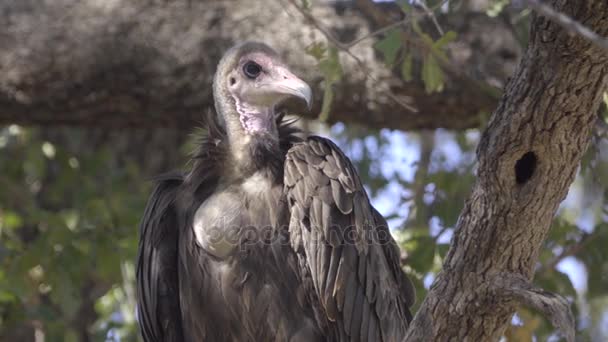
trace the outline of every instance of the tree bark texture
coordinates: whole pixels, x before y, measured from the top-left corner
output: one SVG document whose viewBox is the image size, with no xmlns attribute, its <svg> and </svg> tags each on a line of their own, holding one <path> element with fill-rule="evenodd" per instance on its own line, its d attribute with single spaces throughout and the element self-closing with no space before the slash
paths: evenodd
<svg viewBox="0 0 608 342">
<path fill-rule="evenodd" d="M 458 221 L 455 233 L 441 272 L 437 277 L 412 324 L 408 341 L 497 341 L 503 333 L 515 309 L 517 302 L 545 306 L 541 302 L 552 299 L 550 295 L 540 298 L 523 298 L 533 293 L 519 279 L 531 280 L 538 258 L 539 253 L 557 209 L 575 176 L 581 157 L 586 150 L 602 94 L 608 83 L 608 55 L 582 38 L 570 35 L 557 25 L 543 17 L 535 17 L 532 24 L 529 46 L 497 109 L 493 115 L 478 147 L 478 179 Z M 580 1 L 570 0 L 554 0 L 546 2 L 557 10 L 573 18 L 603 36 L 608 36 L 608 2 L 601 0 Z"/>
<path fill-rule="evenodd" d="M 236 42 L 251 39 L 265 41 L 279 50 L 289 64 L 314 86 L 317 101 L 311 112 L 302 111 L 302 115 L 313 118 L 320 112 L 322 81 L 315 60 L 303 51 L 312 42 L 325 42 L 325 37 L 313 27 L 286 1 L 227 0 L 223 1 L 81 0 L 0 0 L 0 124 L 49 125 L 60 124 L 115 127 L 156 127 L 174 126 L 188 128 L 200 121 L 213 104 L 210 84 L 217 62 L 226 49 Z M 463 71 L 458 75 L 450 74 L 444 92 L 428 95 L 421 81 L 404 82 L 387 68 L 373 46 L 379 37 L 365 40 L 351 49 L 370 69 L 375 82 L 349 57 L 343 54 L 344 77 L 336 86 L 335 102 L 329 120 L 361 124 L 373 128 L 414 129 L 440 127 L 458 129 L 480 126 L 483 113 L 490 113 L 498 99 L 476 85 L 483 84 L 500 88 L 514 69 L 521 50 L 509 25 L 479 13 L 467 12 L 440 19 L 445 28 L 459 32 L 458 41 L 449 46 L 453 69 Z M 315 2 L 312 10 L 315 17 L 346 44 L 380 26 L 351 1 Z M 408 97 L 419 113 L 408 112 L 386 94 L 390 89 L 397 97 Z M 399 16 L 394 5 L 377 5 L 389 18 L 397 20 Z M 429 25 L 427 32 L 434 33 L 434 26 Z"/>
</svg>

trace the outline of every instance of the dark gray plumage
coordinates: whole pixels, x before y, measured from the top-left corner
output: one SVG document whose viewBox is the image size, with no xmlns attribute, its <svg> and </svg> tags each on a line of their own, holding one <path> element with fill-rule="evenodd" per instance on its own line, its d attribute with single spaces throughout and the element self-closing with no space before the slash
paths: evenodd
<svg viewBox="0 0 608 342">
<path fill-rule="evenodd" d="M 274 51 L 264 44 L 250 42 L 233 47 L 220 62 L 213 84 L 217 115 L 207 119 L 208 131 L 194 157 L 191 170 L 184 174 L 172 174 L 161 177 L 148 203 L 141 225 L 137 271 L 138 311 L 142 335 L 148 341 L 401 341 L 411 318 L 409 309 L 414 299 L 414 289 L 399 267 L 399 249 L 390 235 L 385 219 L 371 206 L 357 174 L 348 158 L 330 141 L 321 137 L 298 138 L 294 129 L 274 112 L 275 105 L 291 95 L 310 101 L 310 88 L 287 69 Z"/>
</svg>

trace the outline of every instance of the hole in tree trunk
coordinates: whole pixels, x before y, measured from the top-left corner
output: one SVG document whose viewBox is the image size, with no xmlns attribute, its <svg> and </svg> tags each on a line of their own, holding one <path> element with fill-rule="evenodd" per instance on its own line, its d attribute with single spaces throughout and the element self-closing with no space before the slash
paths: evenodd
<svg viewBox="0 0 608 342">
<path fill-rule="evenodd" d="M 535 171 L 537 163 L 537 158 L 534 152 L 529 151 L 522 156 L 515 164 L 515 175 L 517 184 L 521 185 L 527 182 L 533 175 Z"/>
</svg>

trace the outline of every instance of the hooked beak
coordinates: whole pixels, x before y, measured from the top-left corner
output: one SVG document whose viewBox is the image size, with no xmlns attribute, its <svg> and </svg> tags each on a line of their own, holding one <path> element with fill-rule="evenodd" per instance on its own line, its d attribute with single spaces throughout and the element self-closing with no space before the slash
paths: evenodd
<svg viewBox="0 0 608 342">
<path fill-rule="evenodd" d="M 281 67 L 278 71 L 278 75 L 266 86 L 272 91 L 280 94 L 297 97 L 305 101 L 307 105 L 308 109 L 310 109 L 312 104 L 312 91 L 309 85 L 286 69 Z"/>
</svg>

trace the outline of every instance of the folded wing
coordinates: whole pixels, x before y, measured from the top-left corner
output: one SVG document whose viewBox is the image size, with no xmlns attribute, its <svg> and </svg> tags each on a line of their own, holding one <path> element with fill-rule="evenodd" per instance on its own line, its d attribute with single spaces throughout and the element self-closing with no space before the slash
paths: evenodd
<svg viewBox="0 0 608 342">
<path fill-rule="evenodd" d="M 399 249 L 390 235 L 386 222 L 371 205 L 359 178 L 350 161 L 332 141 L 318 137 L 310 137 L 305 142 L 295 145 L 287 154 L 284 181 L 291 218 L 289 226 L 291 245 L 299 256 L 303 280 L 312 284 L 318 316 L 327 319 L 327 326 L 340 341 L 401 341 L 405 335 L 411 316 L 409 309 L 415 298 L 413 286 L 399 267 Z"/>
</svg>

